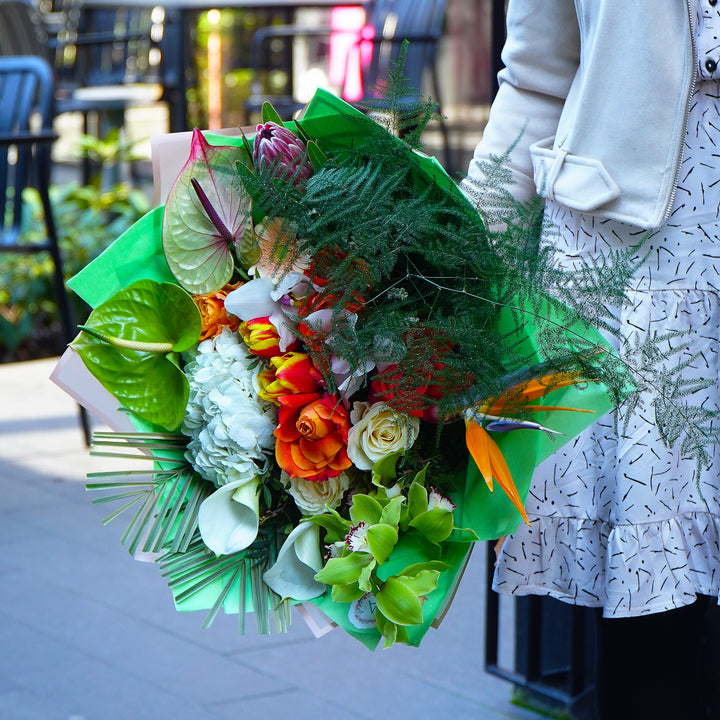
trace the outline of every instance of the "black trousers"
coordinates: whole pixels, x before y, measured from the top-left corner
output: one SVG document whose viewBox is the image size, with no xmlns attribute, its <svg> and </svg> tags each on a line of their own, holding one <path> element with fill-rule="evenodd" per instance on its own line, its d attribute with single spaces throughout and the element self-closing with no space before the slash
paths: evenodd
<svg viewBox="0 0 720 720">
<path fill-rule="evenodd" d="M 702 640 L 708 598 L 700 597 L 696 602 L 682 608 L 640 617 L 613 619 L 597 618 L 597 650 L 596 692 L 599 720 L 698 720 L 704 718 Z"/>
</svg>

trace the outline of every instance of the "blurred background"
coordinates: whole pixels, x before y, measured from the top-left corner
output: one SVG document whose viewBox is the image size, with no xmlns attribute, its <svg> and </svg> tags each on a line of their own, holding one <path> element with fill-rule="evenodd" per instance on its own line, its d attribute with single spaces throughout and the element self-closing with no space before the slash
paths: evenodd
<svg viewBox="0 0 720 720">
<path fill-rule="evenodd" d="M 153 206 L 150 137 L 170 132 L 254 126 L 267 99 L 289 120 L 321 86 L 363 109 L 384 110 L 376 89 L 407 39 L 405 105 L 430 97 L 438 115 L 423 134 L 424 147 L 457 179 L 464 172 L 487 119 L 504 39 L 505 0 L 369 0 L 341 6 L 334 0 L 173 0 L 160 5 L 140 0 L 0 0 L 0 549 L 0 641 L 6 650 L 0 663 L 0 717 L 16 720 L 163 718 L 316 716 L 331 713 L 333 718 L 533 718 L 538 711 L 553 717 L 593 718 L 593 628 L 590 613 L 542 598 L 500 599 L 488 588 L 494 558 L 491 548 L 479 547 L 442 628 L 418 651 L 402 648 L 372 656 L 337 633 L 317 642 L 302 625 L 284 639 L 239 638 L 226 617 L 208 632 L 199 630 L 201 619 L 176 615 L 159 574 L 139 571 L 119 547 L 117 530 L 101 528 L 101 513 L 82 492 L 88 460 L 89 419 L 47 377 L 89 310 L 63 284 Z"/>
<path fill-rule="evenodd" d="M 494 88 L 504 30 L 504 0 L 359 0 L 357 5 L 337 5 L 334 0 L 225 0 L 220 4 L 203 0 L 176 0 L 163 6 L 137 0 L 119 6 L 110 0 L 0 0 L 0 57 L 35 56 L 52 68 L 51 105 L 42 119 L 29 119 L 54 137 L 22 151 L 41 163 L 52 210 L 64 277 L 71 276 L 148 209 L 152 193 L 149 137 L 169 132 L 254 126 L 258 122 L 263 101 L 268 100 L 289 120 L 321 86 L 361 108 L 383 109 L 375 87 L 398 57 L 403 40 L 410 40 L 404 69 L 411 88 L 402 102 L 431 98 L 440 119 L 429 124 L 422 140 L 427 153 L 435 154 L 453 177 L 464 171 L 484 125 Z M 43 189 L 31 175 L 24 179 L 19 172 L 4 192 L 5 199 L 23 195 L 23 205 L 3 220 L 15 230 L 4 234 L 0 257 L 0 361 L 8 362 L 58 354 L 71 323 L 56 311 L 58 288 L 53 286 L 53 260 L 47 253 L 35 252 L 45 239 Z M 20 167 L 10 141 L 21 120 L 10 115 L 0 124 L 9 171 Z M 87 311 L 71 297 L 71 311 L 79 321 Z"/>
</svg>

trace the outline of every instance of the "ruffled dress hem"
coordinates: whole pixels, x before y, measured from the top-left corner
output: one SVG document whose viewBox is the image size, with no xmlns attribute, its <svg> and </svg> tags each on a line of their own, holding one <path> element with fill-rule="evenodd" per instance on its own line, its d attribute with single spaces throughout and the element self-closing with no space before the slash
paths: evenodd
<svg viewBox="0 0 720 720">
<path fill-rule="evenodd" d="M 530 526 L 524 525 L 503 545 L 493 587 L 499 593 L 521 596 L 532 594 L 549 596 L 568 603 L 590 607 L 602 607 L 604 617 L 634 617 L 663 611 L 691 604 L 700 594 L 720 599 L 720 518 L 707 511 L 697 511 L 636 525 L 614 525 L 602 520 L 538 515 L 530 516 Z M 520 551 L 523 557 L 513 556 Z"/>
</svg>

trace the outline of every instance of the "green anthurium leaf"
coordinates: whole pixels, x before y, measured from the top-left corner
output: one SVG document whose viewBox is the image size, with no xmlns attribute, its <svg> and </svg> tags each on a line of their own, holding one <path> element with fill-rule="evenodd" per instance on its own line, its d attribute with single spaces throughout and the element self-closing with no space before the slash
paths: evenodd
<svg viewBox="0 0 720 720">
<path fill-rule="evenodd" d="M 397 527 L 400 521 L 401 510 L 405 499 L 401 496 L 397 496 L 390 499 L 383 509 L 380 519 L 380 522 Z"/>
<path fill-rule="evenodd" d="M 410 577 L 403 574 L 396 576 L 400 580 L 418 596 L 426 595 L 437 587 L 437 583 L 440 572 L 432 570 L 423 570 Z"/>
<path fill-rule="evenodd" d="M 388 620 L 399 625 L 416 625 L 422 622 L 422 611 L 420 602 L 416 594 L 400 580 L 393 576 L 386 580 L 382 587 L 376 594 L 377 607 Z"/>
<path fill-rule="evenodd" d="M 411 519 L 427 511 L 428 507 L 428 494 L 423 485 L 413 481 L 413 482 L 408 493 L 408 501 L 409 515 Z"/>
<path fill-rule="evenodd" d="M 251 218 L 249 218 L 241 235 L 235 246 L 235 255 L 240 265 L 243 269 L 247 270 L 259 260 L 260 256 L 260 247 L 256 236 Z"/>
<path fill-rule="evenodd" d="M 431 542 L 437 543 L 442 542 L 448 538 L 452 532 L 454 525 L 453 513 L 440 508 L 435 508 L 431 510 L 416 516 L 410 521 L 409 525 L 423 534 Z"/>
<path fill-rule="evenodd" d="M 367 541 L 373 556 L 379 564 L 383 564 L 387 559 L 398 540 L 398 533 L 397 528 L 386 524 L 379 523 L 370 526 L 367 530 Z"/>
<path fill-rule="evenodd" d="M 354 525 L 358 525 L 361 521 L 368 525 L 379 523 L 382 512 L 382 507 L 376 499 L 364 494 L 357 494 L 353 496 L 353 503 L 350 509 L 350 516 Z"/>
<path fill-rule="evenodd" d="M 372 563 L 363 568 L 358 581 L 358 586 L 364 593 L 371 592 L 373 589 L 371 580 L 372 574 L 376 566 L 374 563 Z"/>
<path fill-rule="evenodd" d="M 315 580 L 330 585 L 340 584 L 345 585 L 357 582 L 363 569 L 370 563 L 375 563 L 373 556 L 367 553 L 359 552 L 355 552 L 345 557 L 337 558 L 331 558 L 326 564 L 315 576 Z"/>
<path fill-rule="evenodd" d="M 350 522 L 341 517 L 335 510 L 329 510 L 328 512 L 308 518 L 309 521 L 324 528 L 326 532 L 325 542 L 330 543 L 343 541 L 350 531 L 352 526 Z"/>
<path fill-rule="evenodd" d="M 360 589 L 360 588 L 357 582 L 344 585 L 333 585 L 331 595 L 333 602 L 342 603 L 350 603 L 362 597 L 367 591 Z"/>
<path fill-rule="evenodd" d="M 382 458 L 373 466 L 372 473 L 372 483 L 378 486 L 388 486 L 397 476 L 396 466 L 399 459 L 404 454 L 400 452 L 396 452 Z"/>
<path fill-rule="evenodd" d="M 251 201 L 249 196 L 236 181 L 236 164 L 244 158 L 244 152 L 238 147 L 209 145 L 200 131 L 194 130 L 190 157 L 169 193 L 163 216 L 162 242 L 165 255 L 170 270 L 181 285 L 193 294 L 204 294 L 218 290 L 231 279 L 234 271 L 233 248 L 241 241 L 250 218 Z"/>
<path fill-rule="evenodd" d="M 178 366 L 176 353 L 190 349 L 197 341 L 201 331 L 201 316 L 193 300 L 181 287 L 168 283 L 160 283 L 150 280 L 140 280 L 119 292 L 94 310 L 72 346 L 80 355 L 85 365 L 106 389 L 126 408 L 147 421 L 172 431 L 179 427 L 185 414 L 189 391 L 187 378 Z"/>
<path fill-rule="evenodd" d="M 281 126 L 285 126 L 284 125 L 283 121 L 273 106 L 268 102 L 264 102 L 262 106 L 262 122 L 265 123 L 269 122 L 273 122 Z"/>
<path fill-rule="evenodd" d="M 315 141 L 309 141 L 306 145 L 306 149 L 310 162 L 312 165 L 314 170 L 317 171 L 323 167 L 327 161 L 327 157 L 319 147 Z"/>
</svg>

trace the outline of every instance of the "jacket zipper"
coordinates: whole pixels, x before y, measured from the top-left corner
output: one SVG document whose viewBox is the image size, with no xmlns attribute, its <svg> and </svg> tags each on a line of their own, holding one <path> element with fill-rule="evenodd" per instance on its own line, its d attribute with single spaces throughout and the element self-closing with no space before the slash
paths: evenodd
<svg viewBox="0 0 720 720">
<path fill-rule="evenodd" d="M 698 57 L 695 33 L 695 23 L 693 19 L 694 11 L 692 5 L 692 0 L 686 0 L 686 4 L 690 28 L 690 35 L 691 51 L 693 63 L 691 84 L 685 112 L 683 130 L 681 137 L 676 169 L 671 192 L 665 214 L 664 218 L 665 222 L 669 217 L 673 207 L 681 171 L 681 167 L 684 156 L 684 152 L 685 140 L 689 124 L 689 117 L 697 80 L 697 71 Z"/>
</svg>

